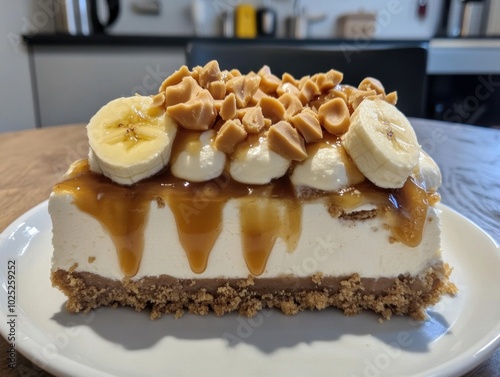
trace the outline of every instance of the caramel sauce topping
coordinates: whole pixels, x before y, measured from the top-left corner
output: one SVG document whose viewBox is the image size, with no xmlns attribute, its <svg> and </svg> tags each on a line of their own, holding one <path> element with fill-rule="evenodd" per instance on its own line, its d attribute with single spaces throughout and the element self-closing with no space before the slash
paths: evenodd
<svg viewBox="0 0 500 377">
<path fill-rule="evenodd" d="M 216 198 L 212 200 L 208 197 L 200 196 L 195 204 L 192 197 L 182 195 L 167 195 L 168 204 L 174 215 L 176 222 L 179 240 L 185 251 L 192 271 L 196 273 L 202 273 L 206 269 L 210 252 L 217 239 L 218 236 L 222 229 L 222 211 L 226 200 Z"/>
<path fill-rule="evenodd" d="M 302 207 L 299 201 L 288 198 L 282 199 L 275 197 L 253 197 L 251 196 L 241 201 L 240 206 L 241 241 L 244 259 L 251 274 L 258 276 L 264 272 L 267 261 L 277 239 L 281 238 L 287 246 L 287 251 L 292 252 L 295 248 L 300 238 L 301 230 Z"/>
<path fill-rule="evenodd" d="M 54 192 L 71 194 L 75 205 L 82 211 L 97 219 L 110 235 L 115 245 L 122 271 L 127 276 L 134 276 L 137 272 L 141 262 L 144 245 L 144 232 L 147 222 L 150 204 L 144 200 L 144 195 L 138 191 L 126 190 L 121 186 L 114 184 L 104 176 L 90 173 L 87 162 L 81 162 L 72 173 L 72 177 L 54 186 Z"/>
<path fill-rule="evenodd" d="M 366 180 L 339 193 L 314 192 L 306 198 L 298 198 L 287 176 L 277 179 L 266 185 L 245 185 L 234 181 L 226 175 L 204 183 L 192 183 L 177 179 L 167 171 L 130 186 L 119 186 L 107 178 L 89 171 L 87 160 L 82 160 L 74 169 L 66 180 L 54 186 L 54 192 L 60 194 L 70 194 L 79 209 L 97 219 L 109 233 L 115 245 L 120 265 L 125 276 L 132 277 L 139 271 L 144 247 L 144 231 L 147 224 L 151 202 L 157 202 L 159 207 L 168 205 L 175 216 L 178 238 L 185 251 L 192 271 L 200 274 L 206 269 L 211 250 L 221 232 L 224 206 L 231 199 L 239 198 L 241 241 L 243 255 L 250 273 L 257 276 L 264 272 L 268 258 L 278 237 L 285 243 L 289 252 L 293 252 L 300 238 L 302 222 L 302 204 L 312 200 L 323 200 L 327 208 L 352 209 L 364 203 L 375 203 L 379 215 L 383 216 L 394 240 L 413 246 L 420 244 L 428 206 L 439 202 L 439 194 L 428 193 L 410 178 L 401 189 L 386 190 L 378 188 Z M 166 244 L 164 252 L 168 251 L 170 245 Z M 165 229 L 174 238 L 175 233 Z"/>
</svg>

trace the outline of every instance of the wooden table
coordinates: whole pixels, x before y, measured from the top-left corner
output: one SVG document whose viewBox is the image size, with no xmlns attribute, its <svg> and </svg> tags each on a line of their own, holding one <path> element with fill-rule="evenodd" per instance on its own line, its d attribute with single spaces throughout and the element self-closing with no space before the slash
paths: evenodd
<svg viewBox="0 0 500 377">
<path fill-rule="evenodd" d="M 500 131 L 496 130 L 424 120 L 412 119 L 421 144 L 433 156 L 440 166 L 443 174 L 443 184 L 440 190 L 443 203 L 466 215 L 486 231 L 500 244 Z M 0 134 L 0 232 L 19 216 L 35 205 L 47 199 L 53 184 L 57 182 L 71 162 L 86 155 L 88 146 L 84 127 L 80 125 L 73 125 L 10 133 Z M 24 376 L 50 376 L 18 353 L 17 358 L 17 369 L 7 369 L 7 342 L 0 337 L 0 375 L 5 377 Z M 466 375 L 478 377 L 500 376 L 500 348 L 488 360 Z"/>
</svg>

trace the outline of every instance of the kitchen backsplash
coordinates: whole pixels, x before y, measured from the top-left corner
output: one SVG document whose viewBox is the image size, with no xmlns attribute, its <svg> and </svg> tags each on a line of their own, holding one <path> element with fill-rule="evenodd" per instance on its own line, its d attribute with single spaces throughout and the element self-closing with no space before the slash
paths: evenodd
<svg viewBox="0 0 500 377">
<path fill-rule="evenodd" d="M 122 0 L 120 17 L 110 29 L 109 34 L 149 34 L 187 36 L 195 34 L 201 36 L 220 36 L 222 32 L 222 16 L 225 11 L 231 18 L 237 6 L 243 3 L 251 5 L 257 9 L 265 5 L 274 10 L 277 16 L 276 37 L 287 37 L 286 19 L 297 14 L 300 10 L 303 16 L 318 19 L 309 21 L 307 29 L 307 38 L 329 38 L 340 37 L 339 24 L 341 17 L 349 14 L 364 13 L 372 16 L 374 29 L 368 33 L 379 39 L 428 39 L 435 35 L 439 24 L 444 0 L 279 0 L 249 0 L 245 1 L 231 0 Z"/>
</svg>

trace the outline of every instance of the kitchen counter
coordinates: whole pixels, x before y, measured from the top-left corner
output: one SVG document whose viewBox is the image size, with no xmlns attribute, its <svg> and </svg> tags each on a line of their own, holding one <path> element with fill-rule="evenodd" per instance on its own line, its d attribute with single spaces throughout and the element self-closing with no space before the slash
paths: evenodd
<svg viewBox="0 0 500 377">
<path fill-rule="evenodd" d="M 432 74 L 500 74 L 500 38 L 483 38 L 485 39 L 462 38 L 458 39 L 446 38 L 431 40 L 429 44 L 428 65 L 427 73 Z"/>
<path fill-rule="evenodd" d="M 402 45 L 411 44 L 428 43 L 428 74 L 439 74 L 443 75 L 460 74 L 500 74 L 500 38 L 437 38 L 429 41 L 413 40 L 354 40 L 332 39 L 304 39 L 260 38 L 252 39 L 198 38 L 187 36 L 133 35 L 112 35 L 106 34 L 87 36 L 76 36 L 61 34 L 37 34 L 23 36 L 25 43 L 29 46 L 131 46 L 185 47 L 190 41 L 199 41 L 214 42 L 227 41 L 243 43 L 256 43 L 301 46 L 315 46 L 326 47 L 341 46 L 347 48 L 361 49 L 371 45 L 398 44 Z"/>
<path fill-rule="evenodd" d="M 500 38 L 474 39 L 458 39 L 440 38 L 428 41 L 416 40 L 373 40 L 307 39 L 303 40 L 276 38 L 241 39 L 229 38 L 195 38 L 190 36 L 142 35 L 114 35 L 104 34 L 88 36 L 73 36 L 65 34 L 38 34 L 23 36 L 30 53 L 31 72 L 35 102 L 36 127 L 77 122 L 86 122 L 102 104 L 119 96 L 126 96 L 136 93 L 149 94 L 156 90 L 163 80 L 186 62 L 185 52 L 188 42 L 224 43 L 229 42 L 245 45 L 254 44 L 324 49 L 340 49 L 347 54 L 370 48 L 392 45 L 407 46 L 424 46 L 428 48 L 427 72 L 429 76 L 426 117 L 448 120 L 443 114 L 463 103 L 469 106 L 470 95 L 480 82 L 492 82 L 494 87 L 499 80 L 488 76 L 500 73 Z M 498 117 L 495 103 L 497 99 L 497 93 L 477 107 L 479 118 L 460 116 L 460 122 L 484 125 L 498 125 Z M 468 76 L 471 87 L 464 86 L 463 74 Z M 79 103 L 83 105 L 75 107 L 73 103 Z M 80 88 L 76 92 L 69 88 Z M 461 84 L 462 92 L 457 91 Z M 481 74 L 484 78 L 476 79 Z"/>
<path fill-rule="evenodd" d="M 204 37 L 180 36 L 144 35 L 122 35 L 98 34 L 87 36 L 81 35 L 57 34 L 35 34 L 33 35 L 24 35 L 23 39 L 28 46 L 63 46 L 67 45 L 78 46 L 124 45 L 135 46 L 184 46 L 191 41 L 220 42 L 225 41 L 251 44 L 255 43 L 268 44 L 302 46 L 330 46 L 341 45 L 354 48 L 361 48 L 366 45 L 400 44 L 401 45 L 425 43 L 429 41 L 423 40 L 352 40 L 323 38 L 319 39 L 265 38 L 250 38 L 246 39 L 240 38 Z"/>
<path fill-rule="evenodd" d="M 28 46 L 102 46 L 155 46 L 184 47 L 191 38 L 187 36 L 165 36 L 143 35 L 120 35 L 96 34 L 91 36 L 62 34 L 34 34 L 32 35 L 24 35 L 23 39 Z"/>
</svg>

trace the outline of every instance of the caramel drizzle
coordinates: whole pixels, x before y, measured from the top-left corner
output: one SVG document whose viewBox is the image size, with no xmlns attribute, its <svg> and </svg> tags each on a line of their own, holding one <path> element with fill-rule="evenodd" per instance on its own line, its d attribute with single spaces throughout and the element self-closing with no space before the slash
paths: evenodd
<svg viewBox="0 0 500 377">
<path fill-rule="evenodd" d="M 115 246 L 121 269 L 125 276 L 131 277 L 137 273 L 141 262 L 144 246 L 144 233 L 147 222 L 150 206 L 139 192 L 129 190 L 117 185 L 112 185 L 108 179 L 103 176 L 90 173 L 87 162 L 80 164 L 73 173 L 73 177 L 58 184 L 54 188 L 54 192 L 71 194 L 75 205 L 82 211 L 97 219 L 110 235 Z"/>
<path fill-rule="evenodd" d="M 204 272 L 207 266 L 210 252 L 214 245 L 221 230 L 222 220 L 222 211 L 226 201 L 224 200 L 212 200 L 204 198 L 198 201 L 195 206 L 193 198 L 176 198 L 174 194 L 168 197 L 168 204 L 174 215 L 176 222 L 179 240 L 185 251 L 192 271 L 198 274 Z"/>
<path fill-rule="evenodd" d="M 105 177 L 89 171 L 87 161 L 81 161 L 66 180 L 54 186 L 54 192 L 61 194 L 70 194 L 79 209 L 97 219 L 109 233 L 115 245 L 121 269 L 126 277 L 136 276 L 140 266 L 144 247 L 144 232 L 147 222 L 151 202 L 156 200 L 160 206 L 167 204 L 175 217 L 179 241 L 184 249 L 192 271 L 199 274 L 205 271 L 211 251 L 221 231 L 223 211 L 226 201 L 239 197 L 241 240 L 243 256 L 250 273 L 257 276 L 264 272 L 270 254 L 278 237 L 284 242 L 289 253 L 295 249 L 301 235 L 302 201 L 323 199 L 327 208 L 336 207 L 343 209 L 355 208 L 364 203 L 374 203 L 379 213 L 385 218 L 393 240 L 402 242 L 409 246 L 417 246 L 421 241 L 428 206 L 439 202 L 439 193 L 428 193 L 410 178 L 402 188 L 397 190 L 383 190 L 366 181 L 339 193 L 316 192 L 308 198 L 297 199 L 287 176 L 275 180 L 268 185 L 254 186 L 240 184 L 225 176 L 203 183 L 190 183 L 180 180 L 165 172 L 131 186 L 119 186 Z"/>
<path fill-rule="evenodd" d="M 240 218 L 242 241 L 241 239 L 244 259 L 251 274 L 258 276 L 264 272 L 268 259 L 277 239 L 281 238 L 286 244 L 288 252 L 294 251 L 299 239 L 301 230 L 301 220 L 302 208 L 299 201 L 273 198 L 266 197 L 262 198 L 253 198 L 251 197 L 244 200 L 240 203 Z"/>
</svg>

